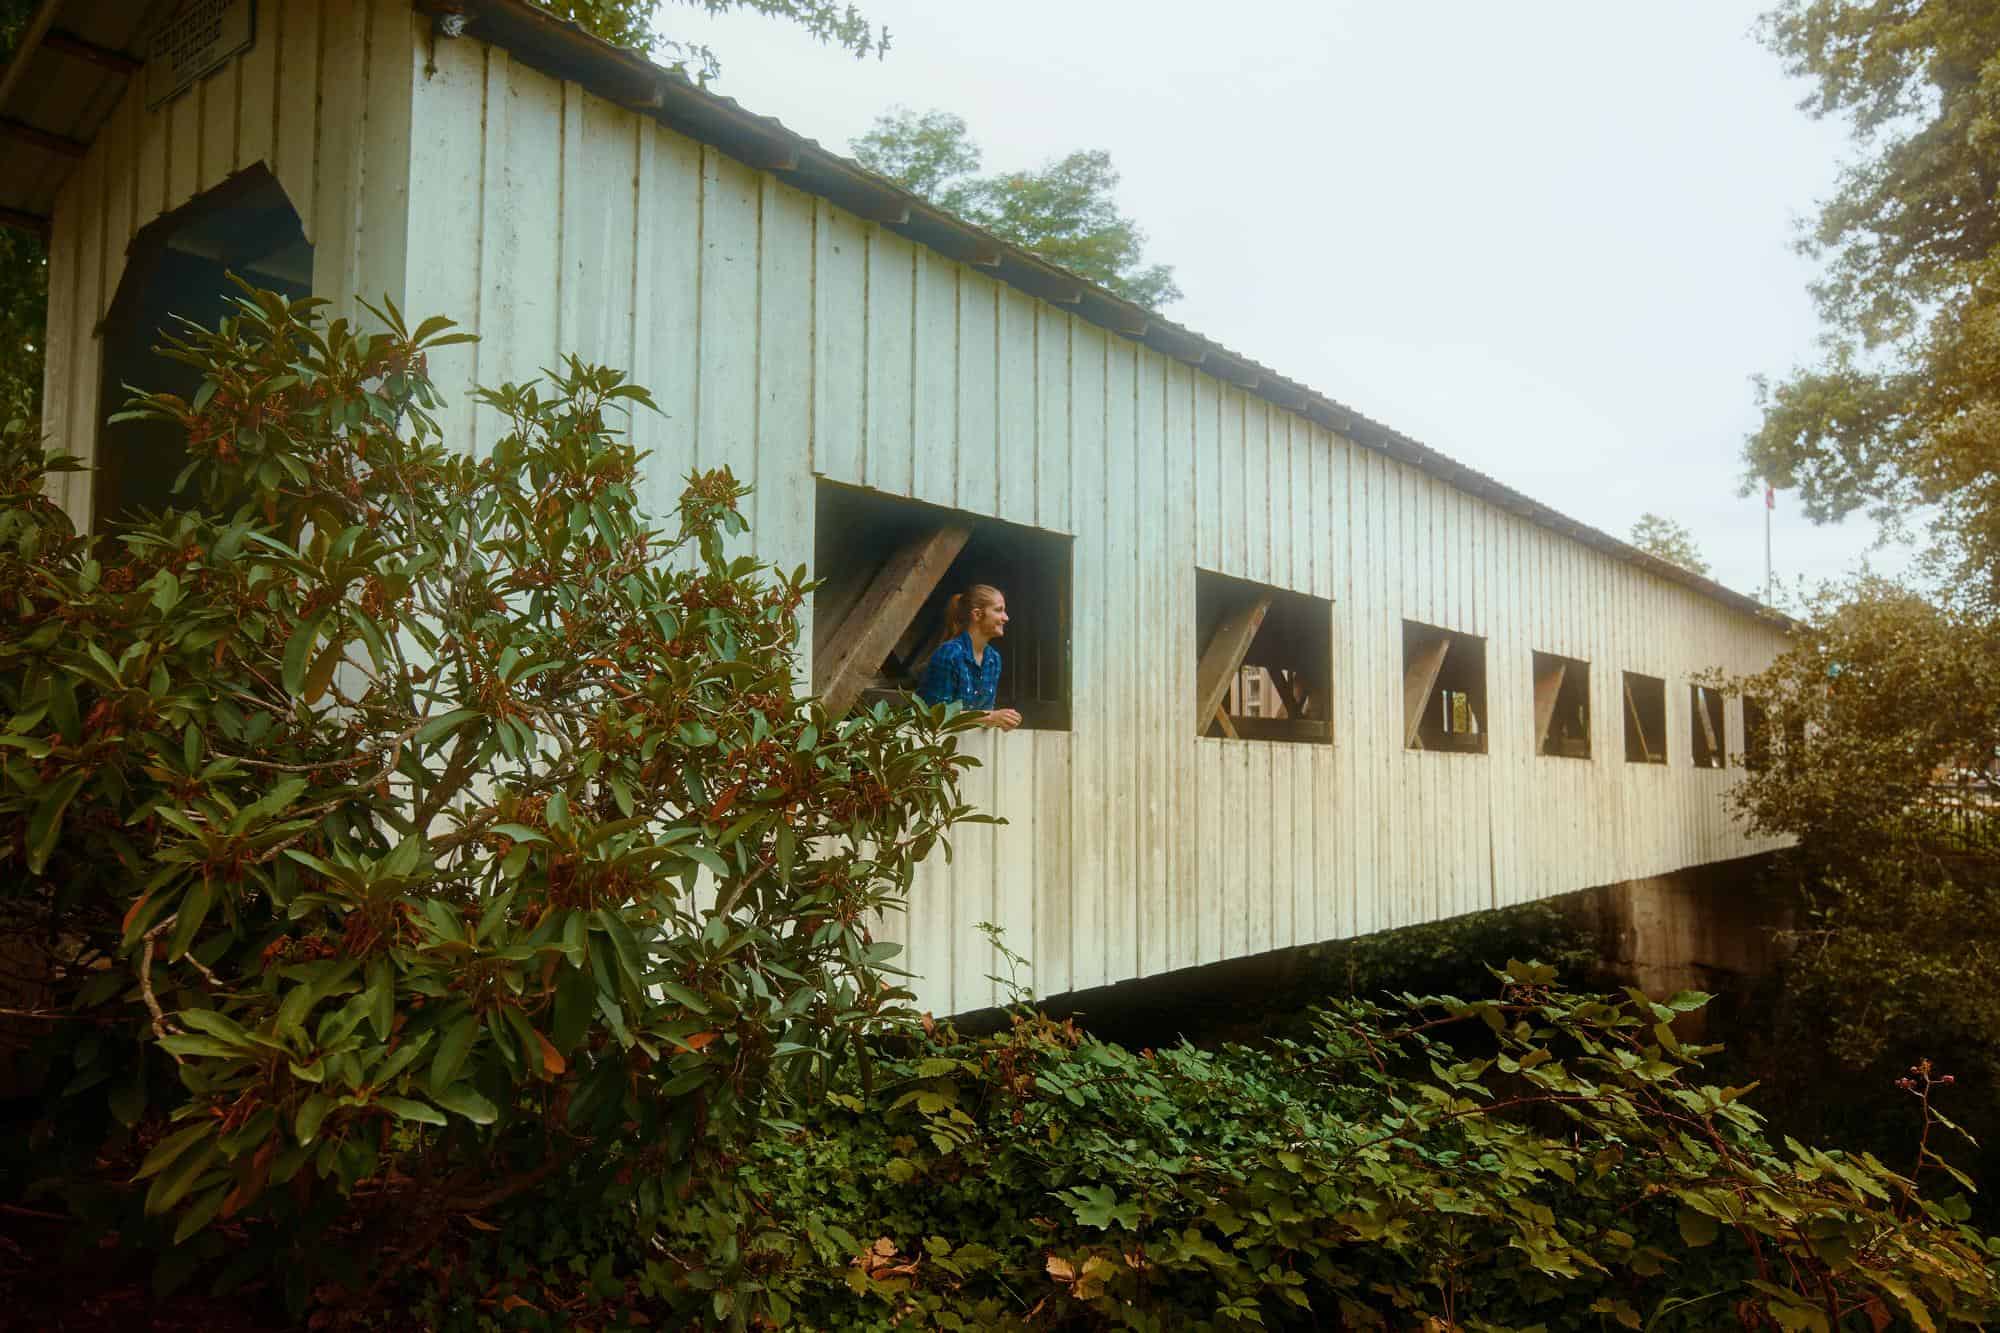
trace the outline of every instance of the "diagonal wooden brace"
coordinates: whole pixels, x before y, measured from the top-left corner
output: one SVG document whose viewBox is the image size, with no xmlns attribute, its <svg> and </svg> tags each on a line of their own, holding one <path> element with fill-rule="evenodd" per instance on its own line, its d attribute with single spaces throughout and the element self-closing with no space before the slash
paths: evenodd
<svg viewBox="0 0 2000 1333">
<path fill-rule="evenodd" d="M 1558 660 L 1552 668 L 1536 678 L 1534 685 L 1534 699 L 1536 734 L 1536 754 L 1545 754 L 1557 701 L 1566 677 L 1567 663 Z"/>
<path fill-rule="evenodd" d="M 831 638 L 816 678 L 820 695 L 830 715 L 839 717 L 852 707 L 971 536 L 969 526 L 949 525 L 919 536 L 897 551 L 877 572 Z"/>
<path fill-rule="evenodd" d="M 1222 707 L 1232 680 L 1240 669 L 1251 645 L 1271 605 L 1271 596 L 1266 592 L 1225 617 L 1204 649 L 1197 671 L 1197 734 L 1204 733 L 1209 722 Z"/>
<path fill-rule="evenodd" d="M 1406 748 L 1419 747 L 1418 739 L 1424 713 L 1428 706 L 1450 646 L 1450 636 L 1443 635 L 1421 647 L 1410 657 L 1405 674 Z"/>
<path fill-rule="evenodd" d="M 1640 746 L 1646 762 L 1654 762 L 1654 753 L 1646 735 L 1644 723 L 1629 681 L 1624 686 L 1625 701 L 1627 705 L 1631 722 L 1640 742 Z"/>
</svg>

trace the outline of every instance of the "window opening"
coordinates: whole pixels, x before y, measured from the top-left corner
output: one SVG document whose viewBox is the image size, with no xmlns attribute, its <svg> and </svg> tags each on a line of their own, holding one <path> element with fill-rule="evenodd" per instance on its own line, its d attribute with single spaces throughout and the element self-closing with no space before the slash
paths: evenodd
<svg viewBox="0 0 2000 1333">
<path fill-rule="evenodd" d="M 1488 749 L 1485 638 L 1404 620 L 1403 627 L 1406 744 L 1409 748 L 1485 754 Z"/>
<path fill-rule="evenodd" d="M 1196 723 L 1198 736 L 1322 744 L 1331 742 L 1332 601 L 1197 569 L 1196 574 Z"/>
<path fill-rule="evenodd" d="M 220 322 L 241 292 L 229 279 L 230 273 L 296 300 L 311 294 L 313 254 L 300 220 L 276 179 L 259 163 L 144 228 L 134 240 L 120 286 L 105 318 L 98 409 L 100 428 L 93 484 L 93 528 L 100 532 L 131 515 L 190 502 L 175 495 L 174 484 L 189 461 L 182 433 L 170 423 L 151 421 L 107 422 L 136 392 L 170 392 L 191 400 L 202 382 L 199 370 L 157 354 L 166 334 L 179 335 L 182 318 L 210 328 Z"/>
<path fill-rule="evenodd" d="M 1591 756 L 1590 727 L 1589 667 L 1586 661 L 1535 651 L 1532 656 L 1534 683 L 1534 708 L 1538 755 L 1587 759 Z"/>
<path fill-rule="evenodd" d="M 1625 710 L 1625 753 L 1628 762 L 1666 764 L 1665 680 L 1627 671 L 1622 674 Z"/>
<path fill-rule="evenodd" d="M 945 640 L 945 616 L 949 598 L 974 584 L 990 584 L 1005 596 L 1010 619 L 997 643 L 1003 664 L 994 706 L 1020 711 L 1024 728 L 1066 730 L 1070 725 L 1071 538 L 822 480 L 817 489 L 814 575 L 821 581 L 813 596 L 813 688 L 834 716 L 879 699 L 902 703 L 915 691 L 931 653 Z"/>
<path fill-rule="evenodd" d="M 1726 766 L 1726 752 L 1724 742 L 1723 700 L 1719 691 L 1697 684 L 1690 684 L 1689 691 L 1691 718 L 1691 749 L 1694 767 L 1719 769 Z"/>
<path fill-rule="evenodd" d="M 1754 768 L 1762 768 L 1769 763 L 1771 731 L 1767 711 L 1759 701 L 1745 696 L 1742 701 L 1745 763 Z"/>
</svg>

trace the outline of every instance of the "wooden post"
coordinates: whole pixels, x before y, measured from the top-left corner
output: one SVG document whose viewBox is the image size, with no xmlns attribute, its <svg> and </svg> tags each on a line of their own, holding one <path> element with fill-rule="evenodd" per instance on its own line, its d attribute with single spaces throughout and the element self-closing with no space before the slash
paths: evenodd
<svg viewBox="0 0 2000 1333">
<path fill-rule="evenodd" d="M 1200 659 L 1197 674 L 1197 734 L 1205 731 L 1208 722 L 1221 708 L 1233 680 L 1269 609 L 1272 596 L 1266 592 L 1242 609 L 1227 615 L 1212 636 Z"/>
<path fill-rule="evenodd" d="M 956 525 L 941 528 L 916 538 L 893 555 L 876 574 L 828 644 L 822 670 L 816 673 L 823 702 L 831 716 L 841 716 L 851 707 L 969 539 L 970 528 Z"/>
<path fill-rule="evenodd" d="M 1450 644 L 1449 636 L 1445 635 L 1418 650 L 1406 667 L 1405 682 L 1406 747 L 1416 747 L 1423 714 L 1446 658 Z"/>
<path fill-rule="evenodd" d="M 1220 727 L 1224 737 L 1232 739 L 1238 738 L 1237 730 L 1231 721 L 1226 708 L 1218 706 L 1214 713 L 1214 718 Z"/>
<path fill-rule="evenodd" d="M 1537 677 L 1534 687 L 1534 698 L 1537 754 L 1545 753 L 1556 704 L 1566 675 L 1566 662 L 1558 659 L 1553 669 Z"/>
</svg>

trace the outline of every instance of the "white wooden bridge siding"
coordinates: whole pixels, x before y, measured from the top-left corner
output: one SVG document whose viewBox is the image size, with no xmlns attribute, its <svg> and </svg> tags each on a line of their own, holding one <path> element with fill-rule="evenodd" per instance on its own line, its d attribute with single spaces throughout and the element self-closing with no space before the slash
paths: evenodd
<svg viewBox="0 0 2000 1333">
<path fill-rule="evenodd" d="M 107 313 L 125 269 L 127 248 L 142 226 L 261 161 L 280 182 L 314 246 L 314 291 L 340 300 L 339 312 L 354 313 L 356 293 L 372 299 L 399 291 L 406 262 L 403 243 L 409 208 L 409 94 L 416 31 L 408 3 L 386 0 L 257 0 L 255 42 L 249 50 L 156 111 L 146 107 L 143 76 L 130 80 L 114 113 L 59 194 L 49 246 L 50 269 L 44 423 L 51 437 L 85 460 L 94 458 L 101 359 L 97 324 Z M 89 519 L 88 479 L 74 474 L 64 479 L 57 498 L 78 522 Z"/>
<path fill-rule="evenodd" d="M 355 137 L 355 87 L 325 77 L 316 149 L 286 65 L 207 86 L 189 116 L 248 114 L 228 154 L 239 165 L 267 152 L 313 225 L 321 292 L 341 295 L 399 265 L 404 310 L 457 316 L 484 341 L 436 355 L 432 370 L 454 401 L 446 427 L 475 448 L 490 443 L 496 423 L 469 403 L 469 385 L 532 376 L 564 350 L 631 369 L 664 410 L 635 416 L 654 513 L 671 511 L 686 470 L 726 463 L 757 488 L 749 511 L 757 550 L 788 568 L 813 556 L 814 474 L 1073 536 L 1073 730 L 977 737 L 969 797 L 1012 823 L 965 830 L 951 866 L 934 857 L 914 895 L 906 928 L 923 1000 L 942 1012 L 991 1003 L 996 962 L 974 923 L 997 921 L 1044 995 L 1633 878 L 1761 849 L 1735 830 L 1721 802 L 1732 775 L 1691 768 L 1686 678 L 1702 668 L 1761 668 L 1779 643 L 1771 628 L 1490 506 L 1193 369 L 1090 325 L 473 41 L 438 42 L 433 73 L 404 8 L 380 0 L 360 62 L 385 93 L 402 60 L 415 116 L 377 102 Z M 1193 725 L 1195 565 L 1334 600 L 1334 746 L 1196 739 Z M 1406 617 L 1488 637 L 1489 756 L 1407 752 L 1402 745 L 1401 621 Z M 105 179 L 144 117 L 129 108 L 74 183 L 56 253 L 101 256 L 60 274 L 66 308 L 99 310 L 123 236 L 218 174 L 140 164 L 144 203 Z M 1595 755 L 1589 762 L 1533 756 L 1530 653 L 1537 649 L 1590 661 Z M 1666 678 L 1670 766 L 1623 762 L 1621 670 Z M 308 43 L 288 4 L 276 43 L 260 38 L 259 62 Z M 380 214 L 403 186 L 376 176 L 407 161 L 407 232 Z M 67 315 L 51 323 L 83 368 L 89 323 Z M 51 397 L 82 413 L 89 399 L 53 382 Z M 1740 749 L 1741 710 L 1730 704 L 1730 750 Z"/>
</svg>

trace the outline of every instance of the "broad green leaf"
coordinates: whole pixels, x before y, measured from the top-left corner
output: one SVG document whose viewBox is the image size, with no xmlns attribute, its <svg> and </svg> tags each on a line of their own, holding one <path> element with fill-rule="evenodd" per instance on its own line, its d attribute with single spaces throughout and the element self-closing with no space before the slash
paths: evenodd
<svg viewBox="0 0 2000 1333">
<path fill-rule="evenodd" d="M 433 1059 L 429 1075 L 429 1085 L 434 1090 L 451 1086 L 478 1035 L 480 1024 L 477 1015 L 468 1013 L 456 1021 L 444 1036 Z"/>
<path fill-rule="evenodd" d="M 460 1083 L 441 1090 L 434 1089 L 430 1095 L 438 1105 L 479 1125 L 493 1124 L 498 1119 L 498 1111 L 494 1104 L 468 1084 Z"/>
</svg>

